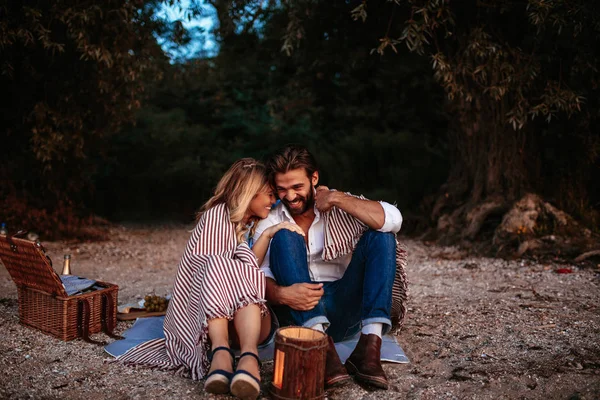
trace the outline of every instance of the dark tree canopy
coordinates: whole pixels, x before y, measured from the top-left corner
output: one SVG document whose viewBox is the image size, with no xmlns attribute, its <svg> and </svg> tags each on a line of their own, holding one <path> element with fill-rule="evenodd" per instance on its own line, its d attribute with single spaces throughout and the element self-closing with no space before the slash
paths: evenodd
<svg viewBox="0 0 600 400">
<path fill-rule="evenodd" d="M 373 52 L 397 58 L 404 46 L 430 60 L 436 80 L 446 92 L 447 99 L 445 107 L 450 119 L 448 134 L 451 169 L 447 181 L 431 204 L 431 218 L 442 238 L 448 241 L 477 239 L 486 220 L 500 218 L 525 192 L 536 192 L 584 220 L 595 230 L 600 223 L 600 194 L 595 183 L 600 177 L 600 136 L 596 128 L 599 118 L 600 15 L 597 3 L 585 1 L 480 1 L 408 0 L 404 1 L 363 1 L 345 7 L 360 26 L 374 19 L 378 22 L 379 41 L 373 42 Z M 307 2 L 295 2 L 290 8 L 290 23 L 284 47 L 288 49 L 306 46 L 294 38 L 307 38 L 305 16 L 318 13 L 318 4 Z"/>
<path fill-rule="evenodd" d="M 113 138 L 111 161 L 98 181 L 102 187 L 115 188 L 114 195 L 120 200 L 139 193 L 139 201 L 118 201 L 119 208 L 111 210 L 108 203 L 102 212 L 123 218 L 134 213 L 153 215 L 159 218 L 167 213 L 184 211 L 189 216 L 205 201 L 221 173 L 237 158 L 244 156 L 262 157 L 283 144 L 292 142 L 303 143 L 314 151 L 321 164 L 324 183 L 330 186 L 398 203 L 408 216 L 411 209 L 416 212 L 423 193 L 434 191 L 443 180 L 447 166 L 444 155 L 446 121 L 441 112 L 442 91 L 434 85 L 426 60 L 404 51 L 405 58 L 371 57 L 369 53 L 379 23 L 359 28 L 339 4 L 322 2 L 318 10 L 322 17 L 305 20 L 306 41 L 289 56 L 280 49 L 288 24 L 288 10 L 278 7 L 261 9 L 251 20 L 255 23 L 223 36 L 217 26 L 220 51 L 215 57 L 167 67 L 162 83 L 149 85 L 150 98 L 146 108 L 139 113 L 137 126 Z M 410 171 L 428 175 L 428 179 L 414 179 Z M 135 142 L 136 155 L 125 156 Z M 156 187 L 161 188 L 160 194 L 151 196 L 149 192 Z M 115 176 L 123 177 L 115 185 Z M 331 19 L 338 25 L 331 27 Z"/>
<path fill-rule="evenodd" d="M 446 91 L 453 122 L 449 132 L 452 146 L 452 171 L 443 194 L 435 205 L 433 217 L 438 217 L 464 204 L 467 213 L 472 206 L 483 201 L 495 202 L 500 210 L 529 190 L 537 191 L 554 200 L 561 206 L 584 215 L 592 211 L 597 194 L 588 192 L 593 182 L 588 171 L 597 169 L 600 150 L 600 137 L 595 129 L 599 114 L 598 92 L 600 57 L 600 16 L 596 2 L 580 1 L 544 1 L 450 2 L 436 0 L 397 2 L 397 17 L 391 17 L 389 28 L 378 51 L 383 51 L 400 44 L 405 44 L 413 51 L 431 57 L 436 79 Z M 354 10 L 355 15 L 363 9 L 363 5 Z M 466 230 L 472 237 L 476 230 Z M 592 213 L 598 223 L 598 213 Z"/>
<path fill-rule="evenodd" d="M 489 239 L 504 216 L 527 193 L 535 193 L 598 231 L 600 196 L 600 151 L 598 85 L 600 18 L 594 1 L 483 1 L 401 0 L 265 2 L 220 0 L 164 1 L 39 4 L 1 1 L 0 80 L 13 99 L 2 132 L 10 148 L 1 148 L 0 194 L 10 199 L 0 216 L 5 221 L 25 214 L 35 227 L 59 219 L 63 208 L 92 211 L 112 219 L 189 218 L 208 197 L 220 175 L 232 161 L 243 156 L 261 157 L 283 144 L 297 141 L 308 146 L 318 157 L 326 185 L 398 203 L 406 218 L 405 228 L 430 225 L 439 239 L 449 242 Z M 162 4 L 188 7 L 185 14 L 193 19 L 211 10 L 218 19 L 212 31 L 219 48 L 191 60 L 168 60 L 164 53 L 166 37 L 173 47 L 193 40 L 180 21 L 165 21 L 156 16 Z M 530 234 L 554 232 L 544 228 Z"/>
<path fill-rule="evenodd" d="M 136 1 L 71 2 L 7 1 L 0 2 L 0 83 L 7 98 L 0 129 L 1 140 L 0 195 L 3 199 L 3 220 L 14 227 L 23 223 L 41 231 L 65 228 L 60 219 L 76 218 L 71 212 L 81 206 L 81 192 L 89 187 L 89 174 L 94 169 L 90 157 L 102 150 L 104 137 L 116 132 L 132 119 L 142 97 L 144 74 L 152 75 L 164 56 L 153 35 L 158 26 L 153 20 L 154 9 Z"/>
</svg>

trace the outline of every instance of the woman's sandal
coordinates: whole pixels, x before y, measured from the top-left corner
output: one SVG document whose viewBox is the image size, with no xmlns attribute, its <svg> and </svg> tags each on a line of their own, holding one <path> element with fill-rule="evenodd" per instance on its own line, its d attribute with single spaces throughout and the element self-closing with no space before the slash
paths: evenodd
<svg viewBox="0 0 600 400">
<path fill-rule="evenodd" d="M 257 398 L 260 393 L 260 380 L 256 377 L 247 371 L 238 369 L 232 377 L 230 389 L 232 395 L 244 400 L 253 400 Z M 246 352 L 240 355 L 240 359 L 245 356 L 251 356 L 255 358 L 258 364 L 260 371 L 261 363 L 258 356 L 254 353 L 250 352 Z"/>
<path fill-rule="evenodd" d="M 231 372 L 220 369 L 216 369 L 208 375 L 204 385 L 204 390 L 209 393 L 216 394 L 224 394 L 229 392 L 230 384 L 232 378 L 234 374 Z M 208 358 L 211 363 L 214 355 L 218 351 L 227 351 L 231 355 L 232 359 L 232 370 L 234 366 L 235 355 L 232 350 L 225 346 L 221 346 L 216 348 L 208 354 Z"/>
</svg>

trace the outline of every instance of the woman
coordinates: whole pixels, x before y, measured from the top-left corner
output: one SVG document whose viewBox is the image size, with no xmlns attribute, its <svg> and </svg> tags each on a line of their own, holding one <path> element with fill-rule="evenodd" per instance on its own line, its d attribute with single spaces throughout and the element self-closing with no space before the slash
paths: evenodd
<svg viewBox="0 0 600 400">
<path fill-rule="evenodd" d="M 221 179 L 212 198 L 200 209 L 196 225 L 179 265 L 172 298 L 164 321 L 164 338 L 143 343 L 119 357 L 120 362 L 144 364 L 177 371 L 197 380 L 207 376 L 205 391 L 212 393 L 231 393 L 240 398 L 256 398 L 260 391 L 258 345 L 269 336 L 271 319 L 265 304 L 265 277 L 258 267 L 266 253 L 268 241 L 282 227 L 305 235 L 297 225 L 287 223 L 276 225 L 253 246 L 258 255 L 248 247 L 245 238 L 252 237 L 257 221 L 267 217 L 275 200 L 272 189 L 268 184 L 264 165 L 252 158 L 244 158 L 234 163 Z M 230 337 L 239 340 L 241 355 L 235 372 L 233 364 L 233 354 L 230 349 Z"/>
</svg>

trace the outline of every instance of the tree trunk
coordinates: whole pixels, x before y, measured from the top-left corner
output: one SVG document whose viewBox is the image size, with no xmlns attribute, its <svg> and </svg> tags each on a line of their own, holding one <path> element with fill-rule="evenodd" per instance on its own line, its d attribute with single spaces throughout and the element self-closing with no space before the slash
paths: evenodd
<svg viewBox="0 0 600 400">
<path fill-rule="evenodd" d="M 217 14 L 218 21 L 218 25 L 217 32 L 219 38 L 222 45 L 228 41 L 231 37 L 235 35 L 235 22 L 234 22 L 231 14 L 232 10 L 232 4 L 231 0 L 212 0 L 211 3 L 215 9 Z"/>
<path fill-rule="evenodd" d="M 487 227 L 488 222 L 496 225 L 500 223 L 501 216 L 509 207 L 528 187 L 529 177 L 526 173 L 525 157 L 535 157 L 527 153 L 526 144 L 526 133 L 522 130 L 516 130 L 506 124 L 504 103 L 475 100 L 470 103 L 457 98 L 449 104 L 449 111 L 455 115 L 450 131 L 451 161 L 452 168 L 447 181 L 442 187 L 432 210 L 432 219 L 437 225 L 437 234 L 442 243 L 451 244 L 463 240 L 476 240 L 484 227 L 487 232 L 492 226 Z"/>
<path fill-rule="evenodd" d="M 451 170 L 447 182 L 443 185 L 432 210 L 432 218 L 437 227 L 435 234 L 442 245 L 459 244 L 470 247 L 477 242 L 476 249 L 485 253 L 504 256 L 521 256 L 528 252 L 540 255 L 551 254 L 564 256 L 570 258 L 596 251 L 600 246 L 600 237 L 578 223 L 570 216 L 528 191 L 542 187 L 541 162 L 533 138 L 528 137 L 526 130 L 516 130 L 505 124 L 505 103 L 496 103 L 496 107 L 491 103 L 455 101 L 449 104 L 455 116 L 450 134 L 450 141 L 452 148 Z"/>
</svg>

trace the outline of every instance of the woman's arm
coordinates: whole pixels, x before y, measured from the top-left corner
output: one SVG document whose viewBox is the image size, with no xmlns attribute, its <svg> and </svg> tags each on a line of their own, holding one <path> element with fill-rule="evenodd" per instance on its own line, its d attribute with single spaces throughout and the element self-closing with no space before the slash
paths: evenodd
<svg viewBox="0 0 600 400">
<path fill-rule="evenodd" d="M 265 256 L 271 240 L 275 233 L 282 229 L 287 229 L 293 232 L 295 232 L 305 237 L 305 234 L 301 228 L 297 225 L 293 223 L 289 222 L 282 222 L 266 229 L 252 246 L 252 250 L 256 256 L 258 261 L 258 265 L 261 265 Z"/>
</svg>

